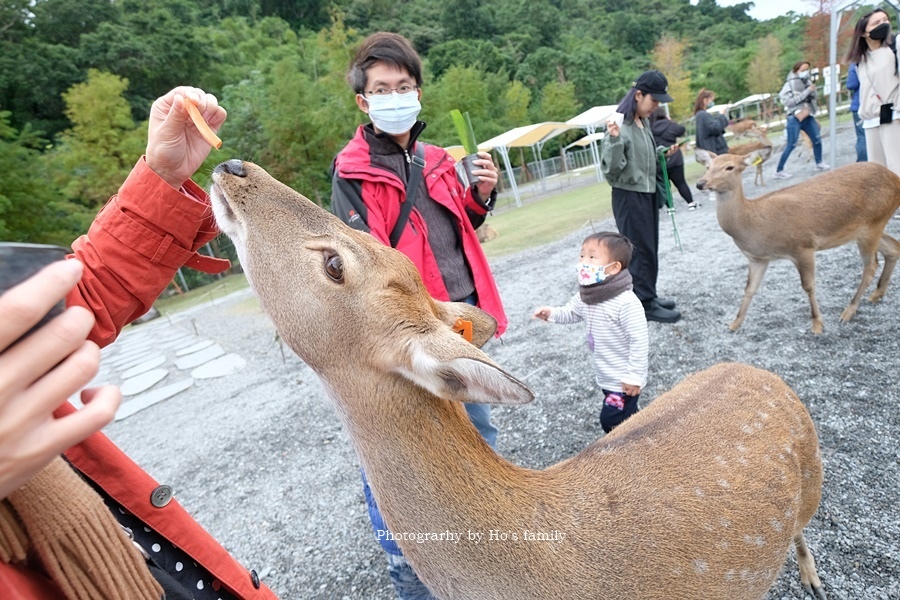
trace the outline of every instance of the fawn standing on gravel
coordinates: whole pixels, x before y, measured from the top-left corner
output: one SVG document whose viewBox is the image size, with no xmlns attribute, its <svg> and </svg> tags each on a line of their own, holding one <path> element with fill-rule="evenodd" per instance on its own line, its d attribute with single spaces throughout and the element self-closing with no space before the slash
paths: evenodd
<svg viewBox="0 0 900 600">
<path fill-rule="evenodd" d="M 900 253 L 900 243 L 884 232 L 885 226 L 900 204 L 900 179 L 886 168 L 874 163 L 854 163 L 815 177 L 804 182 L 750 200 L 744 196 L 741 174 L 746 167 L 755 164 L 761 153 L 770 153 L 772 149 L 762 149 L 745 156 L 719 155 L 701 150 L 694 151 L 698 161 L 707 166 L 707 173 L 696 183 L 699 190 L 707 189 L 717 194 L 717 216 L 719 224 L 749 259 L 749 273 L 744 296 L 737 316 L 730 326 L 731 331 L 739 328 L 771 260 L 786 258 L 795 263 L 800 275 L 802 288 L 807 293 L 811 307 L 813 334 L 823 333 L 823 322 L 815 294 L 815 252 L 856 241 L 863 263 L 862 280 L 852 300 L 840 317 L 842 321 L 849 321 L 857 311 L 862 296 L 874 277 L 880 251 L 884 257 L 884 266 L 875 291 L 868 298 L 870 302 L 877 302 L 883 297 Z"/>
</svg>

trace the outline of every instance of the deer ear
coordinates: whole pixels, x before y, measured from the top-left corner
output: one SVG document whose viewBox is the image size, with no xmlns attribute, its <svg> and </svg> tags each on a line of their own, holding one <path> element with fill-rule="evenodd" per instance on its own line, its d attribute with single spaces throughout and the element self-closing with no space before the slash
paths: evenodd
<svg viewBox="0 0 900 600">
<path fill-rule="evenodd" d="M 697 161 L 708 168 L 713 159 L 717 156 L 716 154 L 701 148 L 695 148 L 695 157 Z"/>
<path fill-rule="evenodd" d="M 440 320 L 453 329 L 459 320 L 471 322 L 471 343 L 480 348 L 493 336 L 497 329 L 497 322 L 491 315 L 476 307 L 463 302 L 447 302 L 435 301 L 435 314 Z"/>
<path fill-rule="evenodd" d="M 769 158 L 772 152 L 771 147 L 763 147 L 752 152 L 746 155 L 742 161 L 745 166 L 757 166 Z"/>
<path fill-rule="evenodd" d="M 492 363 L 483 353 L 461 337 L 448 329 L 443 329 L 409 345 L 409 364 L 398 369 L 401 374 L 440 398 L 462 402 L 518 405 L 530 402 L 535 398 L 533 392 L 521 382 Z"/>
</svg>

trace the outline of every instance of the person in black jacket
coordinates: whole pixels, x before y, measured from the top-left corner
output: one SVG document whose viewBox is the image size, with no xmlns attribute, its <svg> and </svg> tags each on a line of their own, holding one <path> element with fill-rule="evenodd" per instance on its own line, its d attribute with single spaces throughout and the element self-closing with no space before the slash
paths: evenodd
<svg viewBox="0 0 900 600">
<path fill-rule="evenodd" d="M 684 158 L 680 147 L 677 143 L 677 138 L 686 134 L 686 127 L 668 118 L 665 107 L 657 107 L 650 116 L 651 130 L 657 147 L 662 146 L 670 149 L 666 154 L 666 168 L 669 179 L 687 204 L 689 210 L 695 210 L 698 205 L 694 202 L 690 188 L 686 182 L 684 172 Z"/>
<path fill-rule="evenodd" d="M 694 110 L 696 129 L 696 147 L 719 154 L 724 154 L 728 152 L 728 146 L 724 136 L 725 131 L 728 125 L 728 119 L 726 115 L 709 113 L 708 109 L 714 105 L 715 94 L 711 90 L 701 89 L 695 103 Z"/>
</svg>

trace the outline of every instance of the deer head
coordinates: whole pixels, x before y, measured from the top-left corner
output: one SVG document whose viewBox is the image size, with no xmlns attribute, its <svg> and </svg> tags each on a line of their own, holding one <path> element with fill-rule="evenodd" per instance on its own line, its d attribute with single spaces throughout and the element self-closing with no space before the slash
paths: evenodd
<svg viewBox="0 0 900 600">
<path fill-rule="evenodd" d="M 744 156 L 727 154 L 719 155 L 703 149 L 695 149 L 696 160 L 708 168 L 705 174 L 696 184 L 697 188 L 701 190 L 707 189 L 711 191 L 720 192 L 742 190 L 741 172 L 749 166 L 755 166 L 768 159 L 772 152 L 772 147 L 763 147 Z"/>
<path fill-rule="evenodd" d="M 263 169 L 251 163 L 233 160 L 221 164 L 213 171 L 212 206 L 219 227 L 233 240 L 241 263 L 264 311 L 271 317 L 284 341 L 321 376 L 334 386 L 336 377 L 370 377 L 374 372 L 399 374 L 441 398 L 471 402 L 518 404 L 534 399 L 529 389 L 496 366 L 477 346 L 487 341 L 496 329 L 496 322 L 488 314 L 465 303 L 438 302 L 430 297 L 413 263 L 401 253 L 383 245 L 371 235 L 353 229 L 300 194 L 269 176 Z M 451 329 L 458 319 L 472 321 L 472 344 Z"/>
</svg>

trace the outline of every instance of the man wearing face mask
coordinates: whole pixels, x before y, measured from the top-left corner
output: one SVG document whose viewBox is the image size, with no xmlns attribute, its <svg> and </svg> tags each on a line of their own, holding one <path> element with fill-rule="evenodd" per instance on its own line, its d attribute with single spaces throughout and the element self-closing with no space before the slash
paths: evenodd
<svg viewBox="0 0 900 600">
<path fill-rule="evenodd" d="M 415 264 L 429 293 L 438 300 L 467 302 L 481 308 L 496 319 L 498 337 L 506 330 L 507 320 L 496 285 L 475 232 L 495 203 L 498 171 L 487 152 L 479 152 L 474 185 L 464 185 L 458 177 L 453 159 L 440 147 L 417 141 L 426 124 L 416 119 L 421 109 L 422 62 L 409 41 L 401 36 L 381 31 L 367 38 L 353 57 L 347 79 L 356 94 L 357 106 L 372 122 L 359 127 L 354 137 L 337 156 L 333 167 L 332 211 L 348 225 L 368 233 L 405 254 Z M 432 596 L 407 563 L 398 545 L 382 533 L 388 530 L 363 475 L 364 490 L 376 538 L 387 553 L 392 583 L 400 599 L 428 599 Z M 490 423 L 490 404 L 465 404 L 470 419 L 487 442 L 494 447 L 498 430 Z"/>
<path fill-rule="evenodd" d="M 819 124 L 815 117 L 817 110 L 817 93 L 815 84 L 810 80 L 810 63 L 803 60 L 794 64 L 779 95 L 788 115 L 786 127 L 787 143 L 780 158 L 774 178 L 779 179 L 787 179 L 793 176 L 784 170 L 785 164 L 799 140 L 800 130 L 806 132 L 812 142 L 817 171 L 824 171 L 830 169 L 829 165 L 822 160 L 822 148 Z"/>
</svg>

